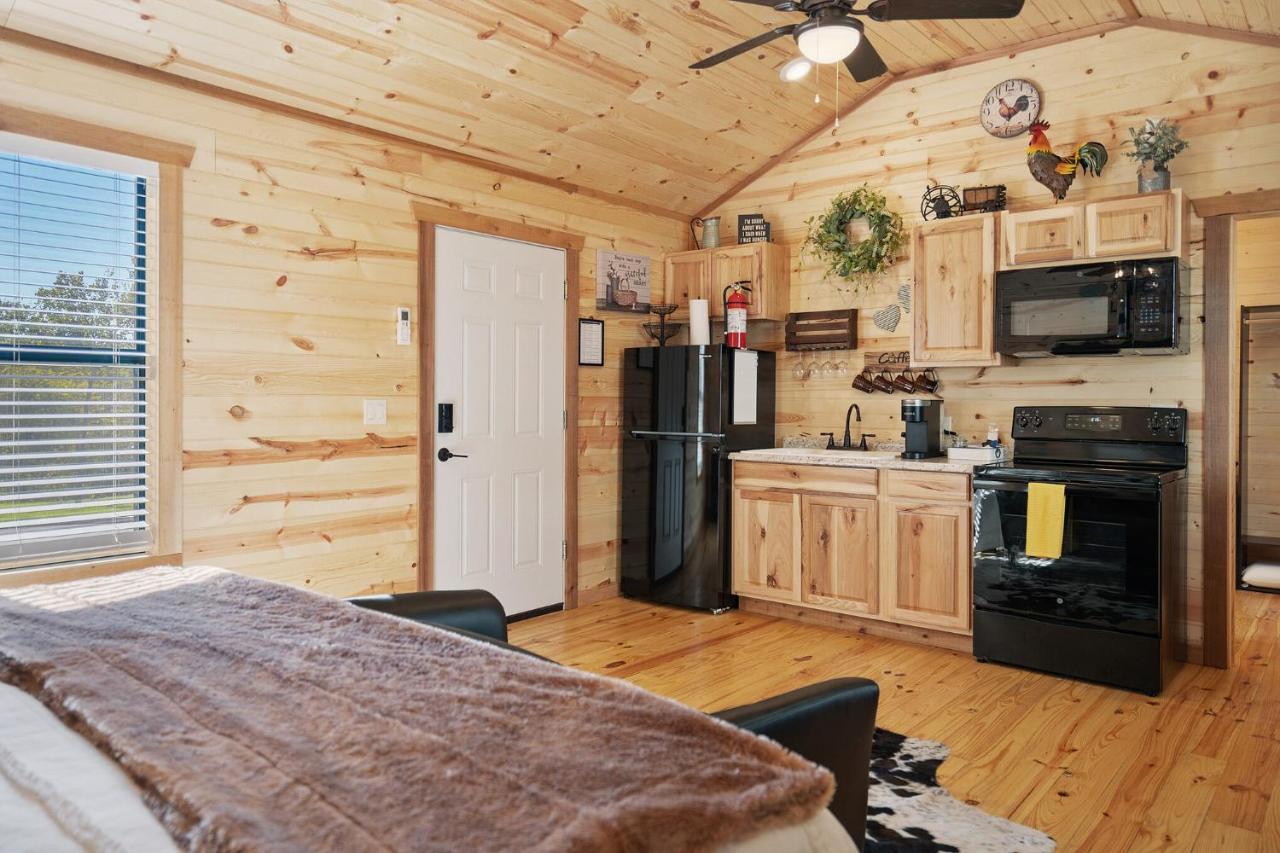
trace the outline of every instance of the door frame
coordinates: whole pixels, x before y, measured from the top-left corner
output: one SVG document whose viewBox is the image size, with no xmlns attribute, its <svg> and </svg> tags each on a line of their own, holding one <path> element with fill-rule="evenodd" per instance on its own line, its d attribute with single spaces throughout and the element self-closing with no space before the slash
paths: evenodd
<svg viewBox="0 0 1280 853">
<path fill-rule="evenodd" d="M 436 303 L 435 271 L 436 227 L 441 226 L 560 249 L 565 251 L 565 325 L 564 370 L 566 419 L 564 433 L 565 452 L 564 609 L 574 609 L 578 603 L 577 421 L 578 401 L 578 368 L 575 343 L 580 289 L 580 256 L 586 239 L 582 235 L 416 201 L 411 206 L 419 227 L 419 274 L 418 278 L 419 344 L 419 404 L 418 445 L 419 471 L 418 504 L 418 589 L 429 590 L 433 586 L 434 530 L 434 457 L 430 451 L 435 428 L 435 341 L 434 326 Z"/>
<path fill-rule="evenodd" d="M 1203 664 L 1230 669 L 1234 646 L 1234 598 L 1237 580 L 1239 504 L 1237 488 L 1240 474 L 1238 369 L 1240 354 L 1239 318 L 1236 311 L 1235 224 L 1237 219 L 1280 214 L 1280 190 L 1265 190 L 1192 200 L 1196 213 L 1204 219 L 1203 287 L 1204 291 L 1202 519 L 1202 562 Z"/>
</svg>

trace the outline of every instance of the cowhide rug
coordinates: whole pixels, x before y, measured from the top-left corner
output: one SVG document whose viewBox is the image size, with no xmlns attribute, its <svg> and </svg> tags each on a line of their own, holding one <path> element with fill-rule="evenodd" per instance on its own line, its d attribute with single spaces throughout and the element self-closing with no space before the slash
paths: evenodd
<svg viewBox="0 0 1280 853">
<path fill-rule="evenodd" d="M 911 738 L 878 728 L 873 741 L 868 807 L 867 836 L 863 853 L 887 853 L 899 851 L 954 853 L 1004 853 L 1055 850 L 1056 844 L 1050 837 L 1036 830 L 986 813 L 954 798 L 937 780 L 937 770 L 950 752 L 942 743 Z"/>
</svg>

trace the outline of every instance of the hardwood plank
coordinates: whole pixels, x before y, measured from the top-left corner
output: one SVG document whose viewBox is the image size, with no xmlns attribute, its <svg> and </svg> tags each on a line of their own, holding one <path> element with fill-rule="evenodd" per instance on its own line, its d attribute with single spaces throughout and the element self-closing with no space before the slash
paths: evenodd
<svg viewBox="0 0 1280 853">
<path fill-rule="evenodd" d="M 1274 737 L 1279 682 L 1267 673 L 1280 629 L 1280 596 L 1239 592 L 1233 672 L 1187 665 L 1158 698 L 977 662 L 965 654 L 750 612 L 734 611 L 718 616 L 616 599 L 515 624 L 511 628 L 512 642 L 586 671 L 616 675 L 704 711 L 752 701 L 828 678 L 854 676 L 874 678 L 882 686 L 878 725 L 913 736 L 940 739 L 953 753 L 940 769 L 941 781 L 954 795 L 989 812 L 1032 825 L 1055 836 L 1060 849 L 1265 850 L 1264 833 L 1274 832 L 1280 813 L 1257 792 L 1278 790 L 1280 764 L 1256 738 Z M 1260 692 L 1251 708 L 1237 710 L 1235 728 L 1250 733 L 1225 752 L 1210 746 L 1223 741 L 1212 734 L 1228 718 L 1211 710 L 1227 707 L 1252 685 Z M 1221 808 L 1243 796 L 1251 803 L 1244 812 Z M 1250 828 L 1230 822 L 1243 817 Z"/>
</svg>

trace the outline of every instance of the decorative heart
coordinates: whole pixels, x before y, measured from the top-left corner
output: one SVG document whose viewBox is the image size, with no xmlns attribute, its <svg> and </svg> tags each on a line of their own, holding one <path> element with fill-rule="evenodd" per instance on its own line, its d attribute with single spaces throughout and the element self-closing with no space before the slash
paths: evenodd
<svg viewBox="0 0 1280 853">
<path fill-rule="evenodd" d="M 873 321 L 876 327 L 884 331 L 891 333 L 895 331 L 901 316 L 899 305 L 893 304 L 877 310 L 873 315 Z"/>
<path fill-rule="evenodd" d="M 898 291 L 898 299 L 903 310 L 909 312 L 911 309 L 911 294 L 912 290 L 910 284 L 904 283 L 899 286 Z"/>
</svg>

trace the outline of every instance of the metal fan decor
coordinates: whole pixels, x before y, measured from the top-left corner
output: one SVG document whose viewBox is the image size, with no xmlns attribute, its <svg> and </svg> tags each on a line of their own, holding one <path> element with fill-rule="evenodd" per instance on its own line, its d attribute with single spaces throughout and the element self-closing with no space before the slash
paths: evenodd
<svg viewBox="0 0 1280 853">
<path fill-rule="evenodd" d="M 950 218 L 961 215 L 963 211 L 963 205 L 959 194 L 954 187 L 936 184 L 926 189 L 922 197 L 920 208 L 920 216 L 926 220 L 934 220 Z"/>
</svg>

